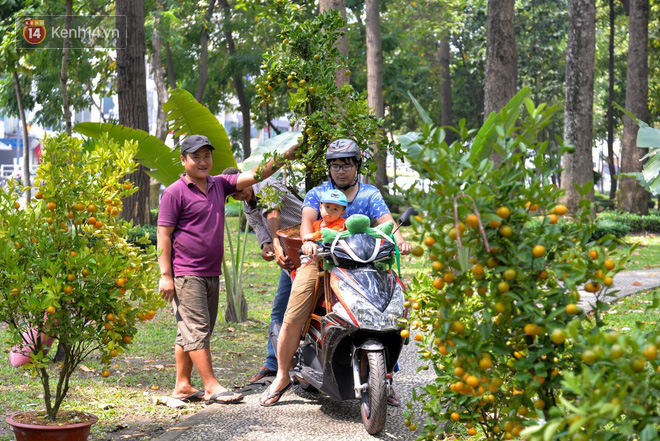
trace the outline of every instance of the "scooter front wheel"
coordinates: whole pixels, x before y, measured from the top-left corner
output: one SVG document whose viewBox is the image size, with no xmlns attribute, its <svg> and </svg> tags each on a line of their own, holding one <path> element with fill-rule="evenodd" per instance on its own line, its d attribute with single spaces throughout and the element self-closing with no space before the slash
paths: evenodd
<svg viewBox="0 0 660 441">
<path fill-rule="evenodd" d="M 385 357 L 383 351 L 377 352 L 366 351 L 361 354 L 359 368 L 361 384 L 367 387 L 362 391 L 361 402 L 361 415 L 364 426 L 368 433 L 374 435 L 380 433 L 383 429 L 385 425 L 387 413 L 387 391 Z"/>
</svg>

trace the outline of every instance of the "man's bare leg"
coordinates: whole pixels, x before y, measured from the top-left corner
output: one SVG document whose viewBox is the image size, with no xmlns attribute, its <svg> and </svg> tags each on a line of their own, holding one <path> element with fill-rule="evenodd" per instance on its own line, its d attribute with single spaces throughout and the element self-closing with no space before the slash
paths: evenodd
<svg viewBox="0 0 660 441">
<path fill-rule="evenodd" d="M 181 398 L 186 397 L 198 391 L 197 389 L 192 386 L 191 379 L 193 364 L 189 355 L 184 351 L 182 346 L 178 345 L 175 345 L 176 375 L 176 384 L 172 396 L 176 398 Z"/>
<path fill-rule="evenodd" d="M 212 366 L 211 354 L 209 348 L 194 350 L 187 353 L 192 361 L 192 363 L 198 372 L 204 385 L 205 393 L 204 397 L 207 401 L 213 395 L 221 392 L 228 391 L 228 389 L 220 385 L 215 377 Z M 233 395 L 228 395 L 222 399 L 218 398 L 216 401 L 228 401 L 233 400 L 241 394 L 235 394 Z"/>
<path fill-rule="evenodd" d="M 270 387 L 270 392 L 273 393 L 283 390 L 291 381 L 289 374 L 293 357 L 299 344 L 300 337 L 303 324 L 295 324 L 283 323 L 278 338 L 278 370 L 277 375 Z M 264 404 L 269 404 L 279 398 L 273 398 L 264 402 Z"/>
</svg>

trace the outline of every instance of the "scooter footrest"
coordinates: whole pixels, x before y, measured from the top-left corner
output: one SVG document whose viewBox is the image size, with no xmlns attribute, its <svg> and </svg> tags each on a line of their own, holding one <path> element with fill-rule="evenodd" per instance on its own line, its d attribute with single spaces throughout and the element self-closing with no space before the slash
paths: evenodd
<svg viewBox="0 0 660 441">
<path fill-rule="evenodd" d="M 293 376 L 304 381 L 309 383 L 318 388 L 323 384 L 323 374 L 317 371 L 306 366 L 299 366 L 301 370 L 294 371 Z"/>
</svg>

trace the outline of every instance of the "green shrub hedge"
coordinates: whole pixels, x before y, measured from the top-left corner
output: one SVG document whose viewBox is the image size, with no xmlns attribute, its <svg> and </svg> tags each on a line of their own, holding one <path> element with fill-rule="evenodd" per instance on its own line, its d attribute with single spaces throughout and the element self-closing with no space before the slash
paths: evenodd
<svg viewBox="0 0 660 441">
<path fill-rule="evenodd" d="M 620 238 L 631 232 L 631 228 L 627 225 L 623 223 L 610 219 L 600 219 L 600 217 L 595 221 L 596 228 L 591 238 L 592 240 L 596 240 L 608 234 L 610 234 L 618 238 Z"/>
<path fill-rule="evenodd" d="M 128 241 L 137 245 L 141 247 L 141 248 L 145 248 L 149 245 L 157 246 L 157 234 L 156 236 L 157 228 L 155 225 L 150 225 L 139 225 L 134 227 L 128 231 Z M 147 241 L 144 241 L 145 234 L 148 235 Z"/>
<path fill-rule="evenodd" d="M 608 211 L 599 214 L 597 220 L 598 222 L 602 222 L 606 220 L 624 225 L 629 228 L 630 232 L 647 232 L 660 233 L 660 214 L 656 211 L 652 212 L 648 215 L 643 216 L 638 214 L 624 213 L 613 211 Z"/>
<path fill-rule="evenodd" d="M 624 222 L 604 217 L 603 218 L 599 215 L 595 223 L 595 229 L 591 237 L 591 240 L 596 240 L 608 234 L 610 234 L 618 238 L 621 238 L 627 234 L 636 231 Z M 563 219 L 558 225 L 563 229 L 571 228 L 572 221 L 568 219 Z M 541 221 L 541 219 L 535 219 L 526 224 L 529 228 L 535 228 Z"/>
</svg>

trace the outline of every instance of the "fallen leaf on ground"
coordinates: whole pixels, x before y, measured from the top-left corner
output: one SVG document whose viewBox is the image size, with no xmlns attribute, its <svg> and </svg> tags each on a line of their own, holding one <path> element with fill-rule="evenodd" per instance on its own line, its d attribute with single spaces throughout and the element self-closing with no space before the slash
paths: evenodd
<svg viewBox="0 0 660 441">
<path fill-rule="evenodd" d="M 157 385 L 152 385 L 151 388 L 153 390 L 158 390 L 159 388 L 159 386 Z"/>
<path fill-rule="evenodd" d="M 80 365 L 79 369 L 85 372 L 94 372 L 94 370 L 84 365 Z"/>
<path fill-rule="evenodd" d="M 158 396 L 155 401 L 157 405 L 165 405 L 169 407 L 174 408 L 186 407 L 187 405 L 185 402 L 179 399 L 167 396 Z"/>
<path fill-rule="evenodd" d="M 99 403 L 98 405 L 99 409 L 104 410 L 111 409 L 115 407 L 114 404 L 110 403 Z"/>
</svg>

